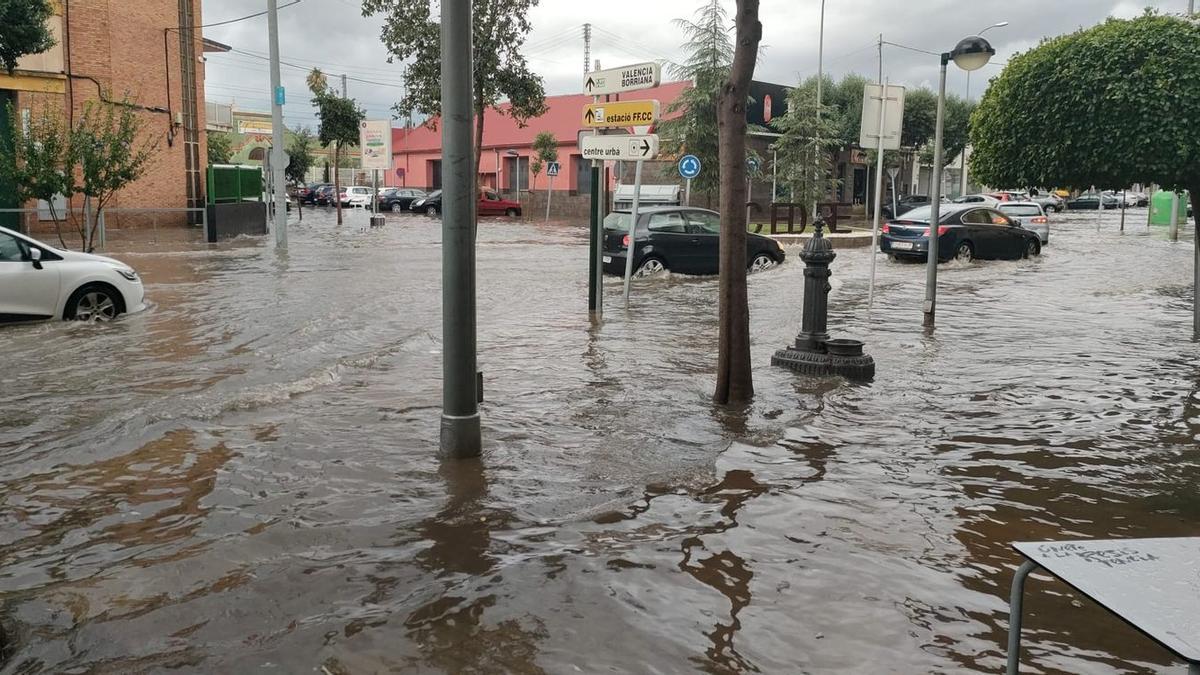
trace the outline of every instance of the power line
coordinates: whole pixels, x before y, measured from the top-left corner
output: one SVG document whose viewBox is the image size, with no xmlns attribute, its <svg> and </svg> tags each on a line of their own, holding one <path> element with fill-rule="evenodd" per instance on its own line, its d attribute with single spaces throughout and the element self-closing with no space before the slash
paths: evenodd
<svg viewBox="0 0 1200 675">
<path fill-rule="evenodd" d="M 260 12 L 237 18 L 203 25 L 194 27 L 192 26 L 180 26 L 175 28 L 175 30 L 189 30 L 207 28 L 226 25 L 266 15 L 269 10 L 265 10 Z M 283 5 L 278 6 L 277 9 L 283 9 L 300 3 L 303 0 L 293 0 L 293 1 Z"/>
</svg>

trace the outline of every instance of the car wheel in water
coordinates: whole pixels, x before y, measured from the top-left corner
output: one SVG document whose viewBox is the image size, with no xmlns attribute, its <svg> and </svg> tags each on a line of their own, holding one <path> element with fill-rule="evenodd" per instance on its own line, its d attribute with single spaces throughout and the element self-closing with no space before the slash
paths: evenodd
<svg viewBox="0 0 1200 675">
<path fill-rule="evenodd" d="M 93 321 L 101 321 L 105 322 L 113 320 L 123 311 L 117 293 L 108 286 L 94 284 L 85 286 L 77 290 L 68 300 L 64 313 L 64 318 L 68 320 Z"/>
<path fill-rule="evenodd" d="M 1027 258 L 1040 255 L 1041 246 L 1039 241 L 1035 239 L 1029 239 L 1026 244 L 1024 257 Z"/>
<path fill-rule="evenodd" d="M 518 214 L 517 210 L 513 208 L 510 208 L 505 211 L 506 216 L 511 217 L 516 217 Z"/>
<path fill-rule="evenodd" d="M 759 272 L 775 266 L 776 264 L 775 260 L 770 255 L 763 253 L 758 253 L 752 260 L 749 265 L 750 272 Z"/>
<path fill-rule="evenodd" d="M 400 213 L 404 211 L 404 210 L 401 204 L 397 202 L 393 202 L 390 210 L 394 213 Z"/>
<path fill-rule="evenodd" d="M 968 242 L 961 242 L 956 250 L 954 257 L 954 260 L 961 263 L 970 263 L 973 259 L 973 246 Z"/>
<path fill-rule="evenodd" d="M 425 210 L 427 215 L 431 217 L 434 217 L 438 215 L 437 207 L 431 205 L 427 206 Z"/>
<path fill-rule="evenodd" d="M 635 278 L 644 278 L 661 274 L 667 270 L 666 266 L 660 259 L 651 257 L 644 260 L 632 276 Z"/>
</svg>

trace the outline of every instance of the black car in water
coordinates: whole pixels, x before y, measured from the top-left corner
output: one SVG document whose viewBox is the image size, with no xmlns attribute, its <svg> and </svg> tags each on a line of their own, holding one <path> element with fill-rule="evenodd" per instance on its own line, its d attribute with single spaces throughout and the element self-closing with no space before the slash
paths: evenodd
<svg viewBox="0 0 1200 675">
<path fill-rule="evenodd" d="M 720 215 L 712 211 L 690 207 L 665 206 L 639 209 L 634 248 L 634 275 L 638 277 L 648 276 L 665 270 L 677 273 L 700 275 L 711 275 L 719 273 L 719 249 Z M 613 211 L 604 220 L 603 268 L 607 274 L 625 275 L 631 216 L 630 211 Z M 774 240 L 764 236 L 747 233 L 747 261 L 750 271 L 758 271 L 782 263 L 785 257 L 782 247 Z"/>
<path fill-rule="evenodd" d="M 1066 208 L 1070 210 L 1100 210 L 1098 202 L 1098 196 L 1094 193 L 1087 193 L 1079 196 L 1066 202 Z M 1116 197 L 1105 194 L 1100 196 L 1103 200 L 1103 209 L 1115 209 L 1121 207 L 1121 202 Z"/>
<path fill-rule="evenodd" d="M 408 212 L 413 201 L 426 197 L 426 193 L 422 190 L 411 188 L 407 188 L 398 187 L 386 190 L 378 196 L 379 210 L 389 210 L 393 212 Z"/>
<path fill-rule="evenodd" d="M 968 262 L 974 259 L 1017 259 L 1041 254 L 1041 244 L 1038 234 L 1023 228 L 1014 220 L 994 208 L 972 204 L 943 204 L 939 213 L 938 238 L 938 262 L 953 260 Z M 926 206 L 911 210 L 900 218 L 891 220 L 881 228 L 880 250 L 895 259 L 912 259 L 927 260 L 928 254 L 931 207 Z"/>
</svg>

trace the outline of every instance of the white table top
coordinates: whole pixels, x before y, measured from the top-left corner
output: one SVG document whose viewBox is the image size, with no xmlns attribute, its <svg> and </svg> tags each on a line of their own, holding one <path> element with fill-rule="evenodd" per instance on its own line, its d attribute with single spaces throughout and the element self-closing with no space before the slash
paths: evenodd
<svg viewBox="0 0 1200 675">
<path fill-rule="evenodd" d="M 1135 539 L 1014 543 L 1014 548 L 1027 558 L 1124 620 L 1188 662 L 1200 664 L 1200 537 L 1181 538 Z"/>
</svg>

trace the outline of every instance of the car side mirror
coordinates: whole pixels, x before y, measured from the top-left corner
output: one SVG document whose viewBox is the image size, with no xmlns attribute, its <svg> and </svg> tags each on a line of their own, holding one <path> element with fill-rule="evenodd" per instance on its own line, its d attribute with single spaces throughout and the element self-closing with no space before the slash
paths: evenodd
<svg viewBox="0 0 1200 675">
<path fill-rule="evenodd" d="M 43 269 L 43 266 L 41 262 L 42 256 L 42 252 L 39 248 L 31 247 L 29 253 L 29 257 L 32 263 L 32 266 L 36 269 Z"/>
</svg>

